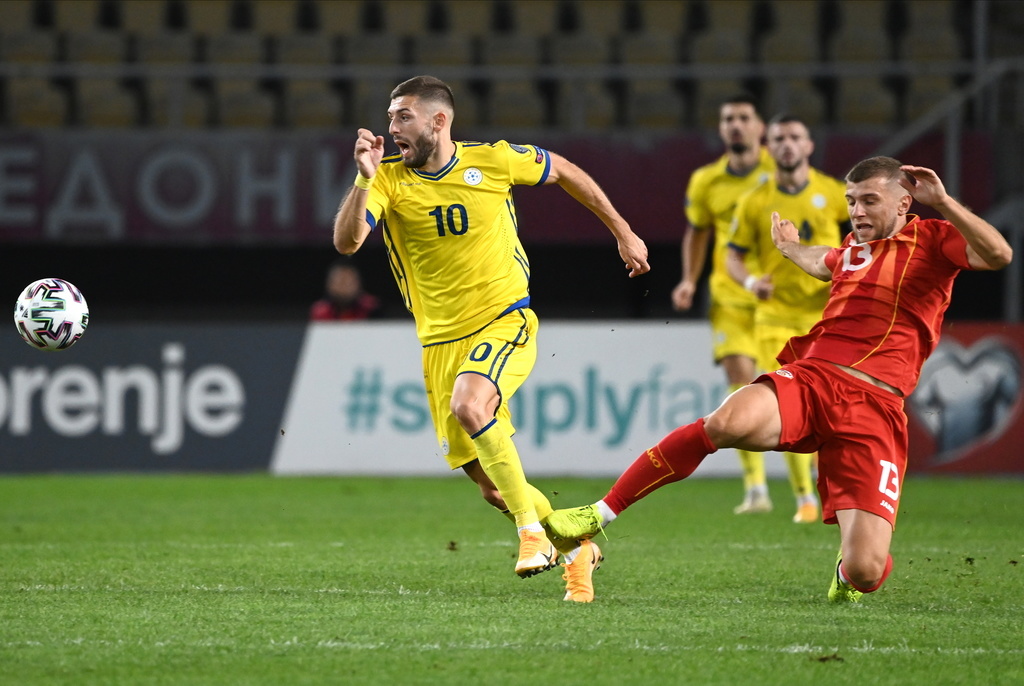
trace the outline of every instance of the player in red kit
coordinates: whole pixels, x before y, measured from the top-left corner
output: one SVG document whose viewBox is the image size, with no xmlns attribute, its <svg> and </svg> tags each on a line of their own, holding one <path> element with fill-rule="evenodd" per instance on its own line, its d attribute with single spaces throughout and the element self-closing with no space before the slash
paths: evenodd
<svg viewBox="0 0 1024 686">
<path fill-rule="evenodd" d="M 840 526 L 841 546 L 828 597 L 833 602 L 855 601 L 882 586 L 893 564 L 889 553 L 907 459 L 907 431 L 903 400 L 916 386 L 923 363 L 936 346 L 955 277 L 961 269 L 990 270 L 1004 268 L 1012 259 L 1012 248 L 995 228 L 949 196 L 938 176 L 930 169 L 906 165 L 885 156 L 860 161 L 846 176 L 846 197 L 853 230 L 840 247 L 801 245 L 796 226 L 772 213 L 772 238 L 777 248 L 803 271 L 833 284 L 821 321 L 805 335 L 792 338 L 778 356 L 781 368 L 732 393 L 717 410 L 689 425 L 676 429 L 632 463 L 600 502 L 581 508 L 555 511 L 546 522 L 553 536 L 571 539 L 592 537 L 626 508 L 661 487 L 689 476 L 706 456 L 724 447 L 820 453 L 818 485 L 824 522 Z M 944 219 L 923 219 L 908 213 L 913 199 L 938 211 Z"/>
</svg>

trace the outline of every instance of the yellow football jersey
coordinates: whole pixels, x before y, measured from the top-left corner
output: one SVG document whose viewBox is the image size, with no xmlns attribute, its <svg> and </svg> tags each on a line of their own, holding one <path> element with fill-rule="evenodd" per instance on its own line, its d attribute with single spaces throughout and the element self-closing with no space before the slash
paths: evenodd
<svg viewBox="0 0 1024 686">
<path fill-rule="evenodd" d="M 776 210 L 783 219 L 789 219 L 798 228 L 801 244 L 837 246 L 841 243 L 841 224 L 849 220 L 844 183 L 812 168 L 806 186 L 794 194 L 779 189 L 774 177 L 741 198 L 736 209 L 730 244 L 746 253 L 746 262 L 754 274 L 771 274 L 774 290 L 771 299 L 757 302 L 755 322 L 779 326 L 820 316 L 828 296 L 830 284 L 816 279 L 785 258 L 771 240 L 771 213 Z"/>
<path fill-rule="evenodd" d="M 383 158 L 367 201 L 367 222 L 383 235 L 390 265 L 406 305 L 415 318 L 418 337 L 423 345 L 442 343 L 471 335 L 506 312 L 529 304 L 529 264 L 519 238 L 511 187 L 516 184 L 540 185 L 547 179 L 551 164 L 549 152 L 535 146 L 520 146 L 501 141 L 494 143 L 457 142 L 455 155 L 446 166 L 435 174 L 405 167 L 399 154 Z"/>
<path fill-rule="evenodd" d="M 754 303 L 754 296 L 729 277 L 726 267 L 727 245 L 730 236 L 733 213 L 739 197 L 762 183 L 774 173 L 775 163 L 765 148 L 762 148 L 757 166 L 744 175 L 737 175 L 728 168 L 728 156 L 724 155 L 717 160 L 694 171 L 689 180 L 686 192 L 686 217 L 690 225 L 700 230 L 714 230 L 714 246 L 712 254 L 712 269 L 709 279 L 709 288 L 713 299 L 725 305 L 752 307 Z"/>
</svg>

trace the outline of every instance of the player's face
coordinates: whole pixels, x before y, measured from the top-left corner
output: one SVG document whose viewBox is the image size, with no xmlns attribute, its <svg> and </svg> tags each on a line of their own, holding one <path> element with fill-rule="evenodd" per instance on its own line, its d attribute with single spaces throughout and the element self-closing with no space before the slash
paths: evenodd
<svg viewBox="0 0 1024 686">
<path fill-rule="evenodd" d="M 329 273 L 327 283 L 327 291 L 332 298 L 341 301 L 349 301 L 355 298 L 361 290 L 361 280 L 359 274 L 355 269 L 343 267 L 338 267 L 333 269 Z"/>
<path fill-rule="evenodd" d="M 767 146 L 771 155 L 780 169 L 786 172 L 791 172 L 808 162 L 810 156 L 813 151 L 813 144 L 806 126 L 799 122 L 775 123 L 768 127 L 767 138 Z"/>
<path fill-rule="evenodd" d="M 901 218 L 909 207 L 908 194 L 899 184 L 879 176 L 856 183 L 847 183 L 846 197 L 853 230 L 857 242 L 862 243 L 889 237 L 895 232 Z"/>
<path fill-rule="evenodd" d="M 732 152 L 739 153 L 758 147 L 764 132 L 764 125 L 753 106 L 748 103 L 727 103 L 721 107 L 720 113 L 719 130 L 720 136 L 723 142 Z"/>
<path fill-rule="evenodd" d="M 410 168 L 421 168 L 426 164 L 438 147 L 438 137 L 433 125 L 433 118 L 429 115 L 426 105 L 415 96 L 401 96 L 392 101 L 387 113 L 390 120 L 389 131 L 400 151 L 404 165 Z"/>
</svg>

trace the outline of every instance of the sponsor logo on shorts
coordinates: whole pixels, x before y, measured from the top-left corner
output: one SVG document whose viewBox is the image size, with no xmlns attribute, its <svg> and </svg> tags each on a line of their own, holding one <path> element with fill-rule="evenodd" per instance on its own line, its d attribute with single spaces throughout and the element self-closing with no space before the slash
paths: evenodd
<svg viewBox="0 0 1024 686">
<path fill-rule="evenodd" d="M 442 437 L 440 445 L 443 455 L 448 455 L 450 451 L 450 446 L 447 437 Z"/>
<path fill-rule="evenodd" d="M 887 501 L 884 500 L 880 502 L 880 505 L 892 514 L 896 514 L 893 506 Z"/>
<path fill-rule="evenodd" d="M 775 371 L 775 375 L 776 374 L 785 378 L 792 379 L 795 377 L 790 371 L 784 369 L 780 369 Z"/>
</svg>

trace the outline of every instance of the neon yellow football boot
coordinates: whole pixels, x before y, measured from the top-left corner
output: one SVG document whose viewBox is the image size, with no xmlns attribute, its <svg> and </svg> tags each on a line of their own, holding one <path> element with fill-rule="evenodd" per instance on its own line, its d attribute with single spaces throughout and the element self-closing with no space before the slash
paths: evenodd
<svg viewBox="0 0 1024 686">
<path fill-rule="evenodd" d="M 842 554 L 841 550 L 837 556 L 836 565 L 828 595 L 829 601 L 835 603 L 843 603 L 847 602 L 854 603 L 859 602 L 864 593 L 857 590 L 851 585 L 840 580 L 839 575 L 839 566 L 842 560 Z"/>
<path fill-rule="evenodd" d="M 574 541 L 582 539 L 589 539 L 603 531 L 602 518 L 595 504 L 582 507 L 569 509 L 554 510 L 544 521 L 543 525 L 553 541 L 557 543 L 561 541 Z"/>
</svg>

